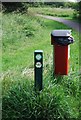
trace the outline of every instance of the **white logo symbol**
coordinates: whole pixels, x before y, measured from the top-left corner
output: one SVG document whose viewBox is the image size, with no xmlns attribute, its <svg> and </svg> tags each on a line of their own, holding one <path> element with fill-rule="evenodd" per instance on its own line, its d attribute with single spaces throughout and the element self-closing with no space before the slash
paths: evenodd
<svg viewBox="0 0 81 120">
<path fill-rule="evenodd" d="M 41 62 L 37 62 L 36 65 L 37 68 L 41 68 L 42 65 Z"/>
</svg>

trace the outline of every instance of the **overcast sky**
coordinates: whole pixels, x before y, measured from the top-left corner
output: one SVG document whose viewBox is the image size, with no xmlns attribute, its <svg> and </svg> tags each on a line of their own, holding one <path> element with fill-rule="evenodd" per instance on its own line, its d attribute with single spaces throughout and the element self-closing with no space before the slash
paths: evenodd
<svg viewBox="0 0 81 120">
<path fill-rule="evenodd" d="M 77 0 L 68 0 L 74 2 Z"/>
</svg>

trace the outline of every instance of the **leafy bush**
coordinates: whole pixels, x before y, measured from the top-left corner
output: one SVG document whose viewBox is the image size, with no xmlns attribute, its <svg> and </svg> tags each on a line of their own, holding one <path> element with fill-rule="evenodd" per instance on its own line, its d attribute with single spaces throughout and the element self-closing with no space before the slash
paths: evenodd
<svg viewBox="0 0 81 120">
<path fill-rule="evenodd" d="M 11 12 L 15 11 L 20 12 L 26 12 L 28 8 L 27 4 L 20 2 L 4 2 L 2 3 L 3 7 L 3 11 L 6 12 Z"/>
<path fill-rule="evenodd" d="M 81 21 L 81 0 L 79 3 L 79 18 Z"/>
</svg>

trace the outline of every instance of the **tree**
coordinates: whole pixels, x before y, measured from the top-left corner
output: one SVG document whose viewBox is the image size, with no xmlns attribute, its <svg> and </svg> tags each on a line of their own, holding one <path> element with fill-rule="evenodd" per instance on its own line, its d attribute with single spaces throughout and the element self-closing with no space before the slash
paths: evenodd
<svg viewBox="0 0 81 120">
<path fill-rule="evenodd" d="M 73 7 L 74 11 L 74 16 L 73 17 L 77 19 L 79 18 L 79 3 L 77 3 L 79 2 L 75 3 Z"/>
<path fill-rule="evenodd" d="M 3 11 L 8 12 L 18 11 L 19 12 L 27 11 L 28 7 L 28 6 L 24 4 L 26 3 L 21 2 L 2 2 L 2 7 L 3 5 L 2 9 L 3 7 Z"/>
<path fill-rule="evenodd" d="M 79 3 L 79 18 L 81 21 L 81 0 Z"/>
</svg>

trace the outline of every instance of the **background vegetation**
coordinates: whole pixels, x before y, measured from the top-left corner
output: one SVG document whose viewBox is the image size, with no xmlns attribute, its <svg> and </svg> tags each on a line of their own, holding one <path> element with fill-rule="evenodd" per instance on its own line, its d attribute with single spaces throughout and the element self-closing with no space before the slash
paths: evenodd
<svg viewBox="0 0 81 120">
<path fill-rule="evenodd" d="M 28 9 L 28 13 L 16 12 L 11 12 L 3 13 L 2 23 L 3 31 L 3 39 L 2 46 L 3 44 L 2 54 L 3 52 L 2 61 L 3 66 L 2 83 L 2 103 L 3 101 L 2 110 L 2 119 L 5 120 L 14 120 L 18 119 L 23 120 L 52 120 L 57 119 L 55 120 L 63 119 L 61 120 L 76 119 L 80 119 L 80 94 L 79 84 L 80 84 L 79 80 L 80 76 L 79 69 L 79 33 L 77 33 L 77 31 L 72 30 L 72 34 L 75 40 L 74 44 L 70 45 L 71 49 L 70 58 L 70 67 L 68 76 L 53 76 L 53 52 L 50 37 L 51 31 L 54 29 L 71 29 L 71 28 L 68 27 L 55 21 L 49 20 L 43 18 L 37 17 L 32 13 L 33 9 L 29 7 Z M 43 84 L 43 90 L 37 93 L 34 90 L 34 62 L 33 64 L 34 59 L 33 55 L 35 49 L 41 49 L 45 52 L 44 53 Z M 63 12 L 59 14 L 62 16 Z"/>
<path fill-rule="evenodd" d="M 27 12 L 29 7 L 33 7 L 37 8 L 41 7 L 44 8 L 43 10 L 42 8 L 43 12 L 41 11 L 41 13 L 44 14 L 50 15 L 57 16 L 57 14 L 59 13 L 55 14 L 53 11 L 49 11 L 49 13 L 47 9 L 47 11 L 45 10 L 44 12 L 45 6 L 46 7 L 50 7 L 49 6 L 52 8 L 66 8 L 67 11 L 67 9 L 71 9 L 73 10 L 69 13 L 68 14 L 64 13 L 63 12 L 63 16 L 60 16 L 60 13 L 58 16 L 61 17 L 68 17 L 68 19 L 70 15 L 71 17 L 72 13 L 73 13 L 73 19 L 78 19 L 80 22 L 81 14 L 81 9 L 80 11 L 81 5 L 81 1 L 76 3 L 74 2 L 26 2 L 28 3 L 20 2 L 15 2 L 17 3 L 13 2 L 3 2 L 2 4 L 4 12 L 16 12 L 14 11 L 18 12 L 22 12 L 21 13 Z M 39 9 L 36 11 L 40 11 Z M 60 12 L 62 12 L 61 10 Z M 74 11 L 74 14 L 73 12 Z"/>
<path fill-rule="evenodd" d="M 14 11 L 18 12 L 22 12 L 20 13 L 25 12 L 27 12 L 28 7 L 26 3 L 20 2 L 2 2 L 3 11 L 6 12 L 14 12 L 12 11 L 16 12 Z"/>
</svg>

